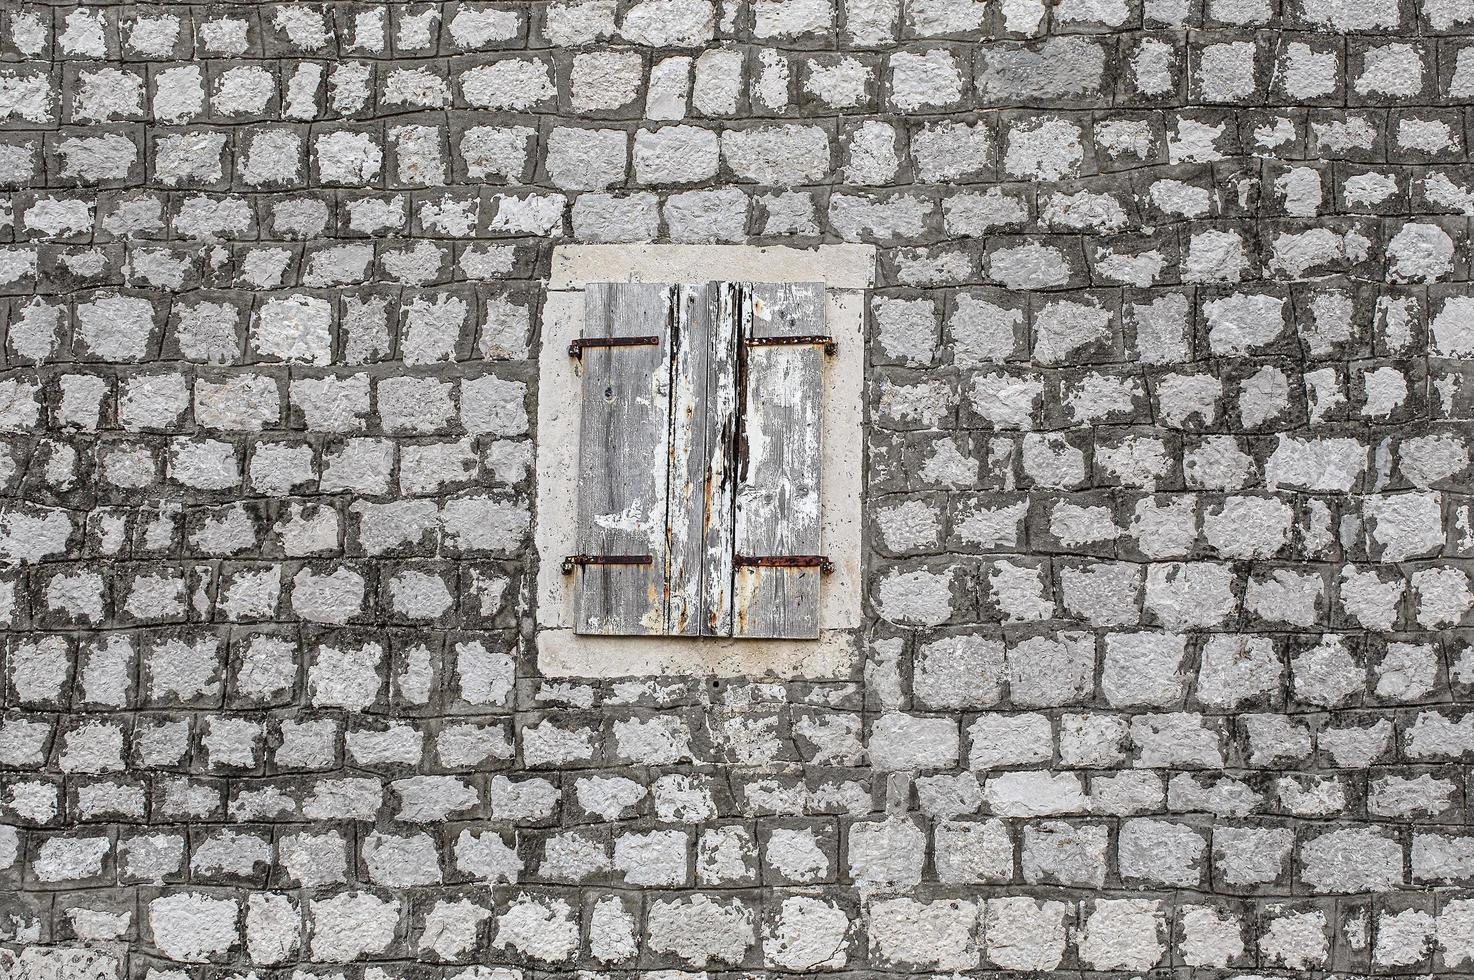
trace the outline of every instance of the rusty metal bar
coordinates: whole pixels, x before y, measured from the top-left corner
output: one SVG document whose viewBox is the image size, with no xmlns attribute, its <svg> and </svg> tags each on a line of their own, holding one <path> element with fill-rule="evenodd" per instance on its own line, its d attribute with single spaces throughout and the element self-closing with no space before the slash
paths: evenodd
<svg viewBox="0 0 1474 980">
<path fill-rule="evenodd" d="M 588 565 L 650 565 L 654 561 L 650 555 L 605 555 L 601 556 L 580 554 L 565 557 L 562 562 L 562 570 L 564 574 L 572 574 L 576 567 L 580 567 Z"/>
<path fill-rule="evenodd" d="M 827 355 L 834 355 L 837 351 L 837 342 L 833 337 L 825 335 L 790 335 L 781 336 L 747 337 L 744 342 L 748 346 L 779 346 L 802 345 L 822 345 Z"/>
<path fill-rule="evenodd" d="M 568 353 L 572 357 L 581 359 L 583 350 L 587 348 L 606 348 L 659 345 L 660 339 L 656 336 L 630 336 L 626 337 L 602 337 L 580 338 L 574 340 L 569 344 Z"/>
<path fill-rule="evenodd" d="M 755 556 L 736 555 L 733 560 L 735 565 L 753 567 L 780 567 L 784 568 L 807 567 L 817 567 L 824 575 L 833 572 L 833 563 L 827 556 L 807 555 Z"/>
</svg>

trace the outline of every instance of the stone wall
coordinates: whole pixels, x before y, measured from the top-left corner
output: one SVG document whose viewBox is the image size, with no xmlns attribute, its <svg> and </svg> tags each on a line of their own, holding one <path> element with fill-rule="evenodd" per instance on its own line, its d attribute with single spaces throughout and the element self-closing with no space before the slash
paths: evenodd
<svg viewBox="0 0 1474 980">
<path fill-rule="evenodd" d="M 518 2 L 74 5 L 6 1 L 0 11 L 0 156 L 4 370 L 0 377 L 0 668 L 0 975 L 14 980 L 503 979 L 552 973 L 1041 971 L 1457 973 L 1474 962 L 1474 845 L 1467 796 L 1474 749 L 1474 514 L 1471 492 L 1474 1 L 1425 0 L 562 0 Z M 533 425 L 537 391 L 538 309 L 554 243 L 650 241 L 879 245 L 878 287 L 869 297 L 864 650 L 848 679 L 540 678 L 532 648 Z"/>
</svg>

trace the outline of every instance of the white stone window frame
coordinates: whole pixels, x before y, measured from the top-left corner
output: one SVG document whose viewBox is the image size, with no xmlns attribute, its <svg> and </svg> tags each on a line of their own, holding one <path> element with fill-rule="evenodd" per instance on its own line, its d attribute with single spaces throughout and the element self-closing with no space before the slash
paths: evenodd
<svg viewBox="0 0 1474 980">
<path fill-rule="evenodd" d="M 868 245 L 827 245 L 810 248 L 733 245 L 646 245 L 567 245 L 555 247 L 542 310 L 537 422 L 535 541 L 539 561 L 536 595 L 536 642 L 538 670 L 546 677 L 607 677 L 683 675 L 827 679 L 849 677 L 858 661 L 863 580 L 861 567 L 863 426 L 866 361 L 864 321 L 868 290 L 874 286 L 876 249 Z M 817 640 L 651 636 L 643 637 L 576 635 L 571 577 L 561 571 L 562 558 L 575 552 L 581 398 L 578 362 L 567 353 L 570 342 L 581 335 L 584 318 L 584 287 L 590 282 L 824 282 L 826 331 L 839 342 L 835 356 L 825 358 L 822 400 L 821 522 L 824 550 L 835 566 L 822 582 Z"/>
</svg>

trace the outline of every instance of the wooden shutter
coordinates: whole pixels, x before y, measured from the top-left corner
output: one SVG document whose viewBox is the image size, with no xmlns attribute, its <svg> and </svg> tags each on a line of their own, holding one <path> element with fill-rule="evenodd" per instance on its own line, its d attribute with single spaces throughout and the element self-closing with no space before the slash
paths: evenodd
<svg viewBox="0 0 1474 980">
<path fill-rule="evenodd" d="M 582 633 L 617 635 L 665 634 L 666 630 L 666 539 L 670 413 L 670 286 L 637 284 L 589 284 L 585 294 L 584 339 L 656 337 L 656 344 L 623 346 L 586 346 L 581 351 L 582 409 L 579 456 L 577 551 L 593 558 L 649 556 L 649 564 L 583 564 L 576 570 L 576 631 Z M 566 393 L 544 392 L 541 397 L 570 397 Z"/>
<path fill-rule="evenodd" d="M 740 396 L 734 534 L 733 636 L 745 637 L 813 638 L 818 636 L 819 567 L 751 564 L 757 560 L 822 555 L 820 504 L 822 346 L 814 343 L 764 344 L 760 341 L 786 337 L 812 337 L 824 334 L 822 284 L 749 284 L 741 311 Z"/>
<path fill-rule="evenodd" d="M 657 343 L 637 346 L 588 346 L 583 349 L 578 551 L 594 559 L 651 556 L 648 564 L 589 562 L 578 567 L 576 632 L 594 634 L 813 638 L 818 635 L 819 568 L 774 566 L 771 560 L 820 554 L 820 408 L 823 347 L 815 344 L 763 344 L 764 339 L 823 334 L 823 284 L 775 285 L 712 282 L 692 285 L 592 284 L 587 287 L 584 338 L 655 337 Z M 741 559 L 765 559 L 769 564 L 743 564 Z"/>
<path fill-rule="evenodd" d="M 714 282 L 676 287 L 672 405 L 670 528 L 670 581 L 669 632 L 674 635 L 731 636 L 732 477 L 737 407 L 736 385 L 738 290 L 734 284 Z"/>
</svg>

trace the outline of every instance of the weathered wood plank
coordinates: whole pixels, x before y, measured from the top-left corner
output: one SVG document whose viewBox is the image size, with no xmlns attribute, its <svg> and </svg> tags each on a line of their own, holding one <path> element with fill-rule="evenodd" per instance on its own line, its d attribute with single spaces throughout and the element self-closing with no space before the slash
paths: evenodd
<svg viewBox="0 0 1474 980">
<path fill-rule="evenodd" d="M 750 346 L 748 338 L 824 334 L 823 284 L 800 284 L 751 284 L 744 287 L 739 339 L 739 389 L 743 400 L 737 450 L 737 477 L 734 504 L 734 553 L 746 556 L 822 555 L 820 503 L 820 419 L 823 348 L 815 345 Z M 741 637 L 810 638 L 817 637 L 820 569 L 740 566 L 733 568 L 733 635 Z"/>
<path fill-rule="evenodd" d="M 703 506 L 707 428 L 707 387 L 711 332 L 720 313 L 718 292 L 711 283 L 675 286 L 670 450 L 669 455 L 670 479 L 668 509 L 669 584 L 667 606 L 667 632 L 672 635 L 698 635 L 700 631 L 703 546 Z"/>
<path fill-rule="evenodd" d="M 703 509 L 702 615 L 700 625 L 701 636 L 732 636 L 732 609 L 736 443 L 738 422 L 737 351 L 740 314 L 740 289 L 734 283 L 713 283 L 719 295 L 718 315 L 710 334 L 707 383 Z"/>
<path fill-rule="evenodd" d="M 665 633 L 667 554 L 666 538 L 668 481 L 671 287 L 661 284 L 589 284 L 585 293 L 584 337 L 656 336 L 659 342 L 651 346 L 585 347 L 582 356 L 582 414 L 579 455 L 578 551 L 590 555 L 650 554 L 650 565 L 586 565 L 576 572 L 577 633 L 617 635 L 645 635 Z"/>
<path fill-rule="evenodd" d="M 737 290 L 733 284 L 715 282 L 677 286 L 672 407 L 671 480 L 669 512 L 670 596 L 667 621 L 669 634 L 729 636 L 731 611 L 732 485 L 736 399 L 735 389 Z"/>
</svg>

